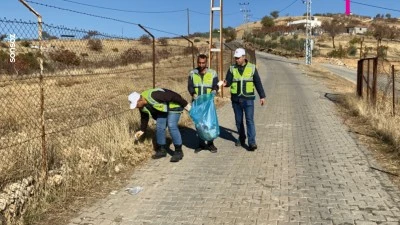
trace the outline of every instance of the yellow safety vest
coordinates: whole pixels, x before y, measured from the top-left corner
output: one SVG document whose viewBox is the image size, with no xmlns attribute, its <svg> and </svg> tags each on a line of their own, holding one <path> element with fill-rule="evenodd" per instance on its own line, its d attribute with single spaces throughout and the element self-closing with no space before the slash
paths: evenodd
<svg viewBox="0 0 400 225">
<path fill-rule="evenodd" d="M 200 75 L 198 70 L 196 69 L 195 69 L 190 72 L 190 78 L 192 79 L 194 87 L 195 93 L 198 95 L 207 94 L 211 93 L 212 89 L 213 79 L 218 76 L 217 75 L 216 71 L 215 71 L 211 69 L 207 69 L 207 72 L 202 76 Z"/>
<path fill-rule="evenodd" d="M 230 71 L 233 75 L 233 81 L 230 87 L 230 93 L 236 95 L 240 96 L 251 97 L 255 96 L 253 77 L 253 76 L 255 72 L 255 65 L 248 62 L 245 66 L 242 76 L 239 72 L 236 66 L 234 65 L 230 66 Z M 240 84 L 240 93 L 238 93 L 238 88 Z"/>
<path fill-rule="evenodd" d="M 148 104 L 149 104 L 155 109 L 161 112 L 167 112 L 171 110 L 177 110 L 177 108 L 181 107 L 180 105 L 174 102 L 169 102 L 168 104 L 164 103 L 160 103 L 155 100 L 151 97 L 151 94 L 155 91 L 163 91 L 164 93 L 164 90 L 160 88 L 155 88 L 157 89 L 150 89 L 142 92 L 141 95 L 141 96 L 145 98 Z M 151 115 L 150 111 L 145 108 L 147 107 L 143 107 L 141 110 L 141 111 L 149 114 L 150 115 Z"/>
</svg>

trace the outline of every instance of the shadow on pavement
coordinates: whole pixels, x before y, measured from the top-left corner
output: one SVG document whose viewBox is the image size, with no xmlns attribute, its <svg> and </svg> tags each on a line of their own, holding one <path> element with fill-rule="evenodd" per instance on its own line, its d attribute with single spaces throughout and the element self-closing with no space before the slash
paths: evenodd
<svg viewBox="0 0 400 225">
<path fill-rule="evenodd" d="M 183 146 L 184 146 L 189 149 L 193 150 L 198 147 L 198 142 L 197 131 L 194 129 L 186 127 L 181 127 L 180 129 L 182 138 Z"/>
<path fill-rule="evenodd" d="M 221 126 L 220 127 L 220 133 L 219 138 L 221 138 L 229 141 L 236 142 L 237 138 L 235 138 L 235 137 L 232 133 L 238 134 L 237 133 L 237 131 L 232 130 L 228 128 Z"/>
</svg>

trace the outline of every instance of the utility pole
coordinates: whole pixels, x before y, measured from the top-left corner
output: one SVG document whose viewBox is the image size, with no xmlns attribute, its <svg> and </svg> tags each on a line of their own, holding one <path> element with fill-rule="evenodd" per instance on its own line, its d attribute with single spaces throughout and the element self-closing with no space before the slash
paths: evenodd
<svg viewBox="0 0 400 225">
<path fill-rule="evenodd" d="M 189 26 L 190 22 L 189 10 L 187 7 L 187 28 L 188 38 L 190 38 L 190 24 Z M 188 43 L 188 46 L 190 46 L 190 43 Z"/>
<path fill-rule="evenodd" d="M 189 39 L 190 31 L 190 21 L 189 10 L 187 7 L 187 27 L 188 37 Z"/>
<path fill-rule="evenodd" d="M 249 6 L 249 2 L 245 2 L 243 3 L 239 3 L 240 7 L 241 7 L 240 10 L 243 14 L 243 22 L 245 25 L 245 29 L 244 34 L 248 32 L 248 26 L 250 14 L 249 15 L 250 10 L 248 9 L 247 8 L 248 4 Z"/>
<path fill-rule="evenodd" d="M 216 67 L 218 68 L 217 70 L 220 77 L 220 80 L 223 80 L 223 45 L 224 47 L 223 40 L 223 0 L 219 0 L 219 6 L 216 6 L 215 1 L 211 0 L 210 21 L 209 43 L 209 56 L 208 65 L 211 69 L 212 53 L 216 52 L 217 58 L 217 63 Z M 213 43 L 213 35 L 212 37 L 213 28 L 214 12 L 219 12 L 219 43 Z M 223 87 L 221 87 L 221 97 L 223 97 Z"/>
<path fill-rule="evenodd" d="M 312 52 L 313 44 L 312 35 L 311 16 L 311 0 L 303 0 L 303 4 L 304 2 L 306 5 L 307 10 L 306 17 L 306 41 L 305 45 L 306 55 L 305 60 L 306 58 L 306 63 L 307 65 L 311 65 L 312 61 Z"/>
</svg>

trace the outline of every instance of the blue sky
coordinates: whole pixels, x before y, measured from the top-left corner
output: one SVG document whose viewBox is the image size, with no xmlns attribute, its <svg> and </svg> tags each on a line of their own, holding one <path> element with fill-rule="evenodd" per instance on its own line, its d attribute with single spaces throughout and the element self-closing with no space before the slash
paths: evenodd
<svg viewBox="0 0 400 225">
<path fill-rule="evenodd" d="M 190 26 L 190 32 L 205 32 L 209 30 L 209 24 L 210 0 L 111 0 L 26 0 L 35 10 L 41 14 L 45 23 L 56 25 L 62 25 L 68 28 L 77 28 L 87 30 L 96 30 L 103 33 L 114 35 L 132 37 L 138 37 L 146 33 L 134 24 L 140 24 L 146 27 L 156 37 L 169 37 L 183 35 L 187 35 L 188 28 L 187 19 L 187 9 L 189 9 Z M 236 27 L 243 23 L 244 15 L 240 9 L 248 10 L 250 15 L 249 20 L 254 21 L 260 20 L 264 16 L 275 10 L 280 11 L 280 16 L 296 16 L 305 14 L 306 7 L 301 0 L 223 0 L 224 14 L 224 27 Z M 371 16 L 390 13 L 392 17 L 400 17 L 400 0 L 354 0 L 351 4 L 351 11 L 356 14 Z M 0 17 L 10 19 L 21 19 L 25 21 L 37 21 L 35 17 L 17 0 L 2 0 L 0 11 Z M 345 0 L 312 0 L 312 13 L 345 13 Z M 125 22 L 119 22 L 81 14 L 85 13 L 119 20 Z M 214 20 L 214 28 L 219 27 L 219 20 Z M 219 6 L 219 0 L 215 0 L 215 5 Z M 219 14 L 215 13 L 215 18 L 219 19 Z M 88 5 L 98 6 L 93 7 Z M 71 11 L 81 12 L 76 13 Z"/>
</svg>

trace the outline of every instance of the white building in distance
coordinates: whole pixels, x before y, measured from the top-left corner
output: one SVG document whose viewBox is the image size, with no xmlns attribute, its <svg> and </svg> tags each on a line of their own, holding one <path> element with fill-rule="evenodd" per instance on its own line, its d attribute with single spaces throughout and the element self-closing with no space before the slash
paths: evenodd
<svg viewBox="0 0 400 225">
<path fill-rule="evenodd" d="M 287 23 L 287 27 L 288 26 L 299 24 L 303 24 L 306 25 L 307 22 L 310 24 L 311 28 L 320 27 L 321 25 L 321 21 L 320 21 L 315 17 L 311 17 L 311 20 L 308 20 L 308 22 L 306 19 L 298 20 L 290 22 Z"/>
</svg>

